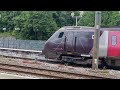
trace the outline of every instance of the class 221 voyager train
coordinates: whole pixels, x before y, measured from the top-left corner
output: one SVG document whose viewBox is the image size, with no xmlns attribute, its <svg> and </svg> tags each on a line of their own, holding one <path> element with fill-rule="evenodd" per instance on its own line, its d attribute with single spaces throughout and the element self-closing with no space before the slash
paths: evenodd
<svg viewBox="0 0 120 90">
<path fill-rule="evenodd" d="M 46 58 L 51 59 L 56 59 L 58 60 L 70 62 L 83 63 L 89 64 L 92 63 L 91 61 L 93 54 L 93 49 L 94 35 L 95 27 L 77 26 L 64 26 L 55 32 L 46 42 L 43 51 L 42 49 L 42 54 L 45 55 Z M 120 27 L 101 27 L 100 31 L 99 44 L 99 63 L 100 65 L 103 61 L 103 60 L 109 65 L 116 66 L 120 66 Z"/>
</svg>

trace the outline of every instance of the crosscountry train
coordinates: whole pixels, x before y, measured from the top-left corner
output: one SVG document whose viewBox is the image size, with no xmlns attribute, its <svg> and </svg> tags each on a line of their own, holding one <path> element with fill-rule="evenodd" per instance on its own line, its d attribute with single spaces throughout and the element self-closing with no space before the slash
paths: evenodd
<svg viewBox="0 0 120 90">
<path fill-rule="evenodd" d="M 42 54 L 44 54 L 46 58 L 53 59 L 55 59 L 63 61 L 72 62 L 85 63 L 89 64 L 93 61 L 91 61 L 93 54 L 93 49 L 94 33 L 95 29 L 94 27 L 78 26 L 64 26 L 55 32 L 46 42 L 43 51 L 42 49 Z M 120 66 L 120 27 L 101 27 L 100 31 L 99 46 L 99 64 L 102 64 L 104 61 L 106 64 L 107 65 L 116 66 Z"/>
</svg>

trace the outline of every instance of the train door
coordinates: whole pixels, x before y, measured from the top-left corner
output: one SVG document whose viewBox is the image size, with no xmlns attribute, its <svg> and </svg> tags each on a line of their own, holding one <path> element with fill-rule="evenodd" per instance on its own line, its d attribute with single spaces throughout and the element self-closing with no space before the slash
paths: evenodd
<svg viewBox="0 0 120 90">
<path fill-rule="evenodd" d="M 66 51 L 69 52 L 73 52 L 74 50 L 73 46 L 74 48 L 73 44 L 74 34 L 71 30 L 70 32 L 67 32 L 66 43 Z"/>
<path fill-rule="evenodd" d="M 120 58 L 120 31 L 111 31 L 109 32 L 108 41 L 108 56 L 113 56 L 111 57 L 115 56 L 118 57 L 119 56 Z"/>
<path fill-rule="evenodd" d="M 75 47 L 76 47 L 75 52 L 82 54 L 89 54 L 93 46 L 93 41 L 92 37 L 94 34 L 94 32 L 86 32 L 88 31 L 84 32 L 86 31 L 82 31 L 80 32 L 76 32 L 75 35 L 75 42 L 76 40 Z"/>
</svg>

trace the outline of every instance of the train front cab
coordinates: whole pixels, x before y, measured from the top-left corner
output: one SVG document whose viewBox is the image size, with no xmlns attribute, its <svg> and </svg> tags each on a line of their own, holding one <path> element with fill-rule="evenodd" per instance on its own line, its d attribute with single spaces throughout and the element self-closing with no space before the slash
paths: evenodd
<svg viewBox="0 0 120 90">
<path fill-rule="evenodd" d="M 109 31 L 108 38 L 108 56 L 109 60 L 106 61 L 108 61 L 108 65 L 115 66 L 120 66 L 120 31 Z"/>
<path fill-rule="evenodd" d="M 60 29 L 54 33 L 46 42 L 43 50 L 42 49 L 42 54 L 46 56 L 44 57 L 51 59 L 55 59 L 59 57 L 60 55 L 64 50 L 64 36 L 65 38 L 64 33 L 65 33 L 64 30 Z"/>
</svg>

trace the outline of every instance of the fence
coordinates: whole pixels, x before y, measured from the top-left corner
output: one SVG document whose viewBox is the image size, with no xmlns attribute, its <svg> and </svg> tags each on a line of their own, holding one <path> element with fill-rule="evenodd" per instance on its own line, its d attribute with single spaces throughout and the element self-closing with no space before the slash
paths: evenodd
<svg viewBox="0 0 120 90">
<path fill-rule="evenodd" d="M 1 37 L 0 40 L 0 47 L 3 48 L 8 48 L 21 49 L 34 50 L 42 50 L 43 46 L 44 48 L 45 41 L 37 40 L 23 40 L 12 38 L 7 38 Z"/>
</svg>

